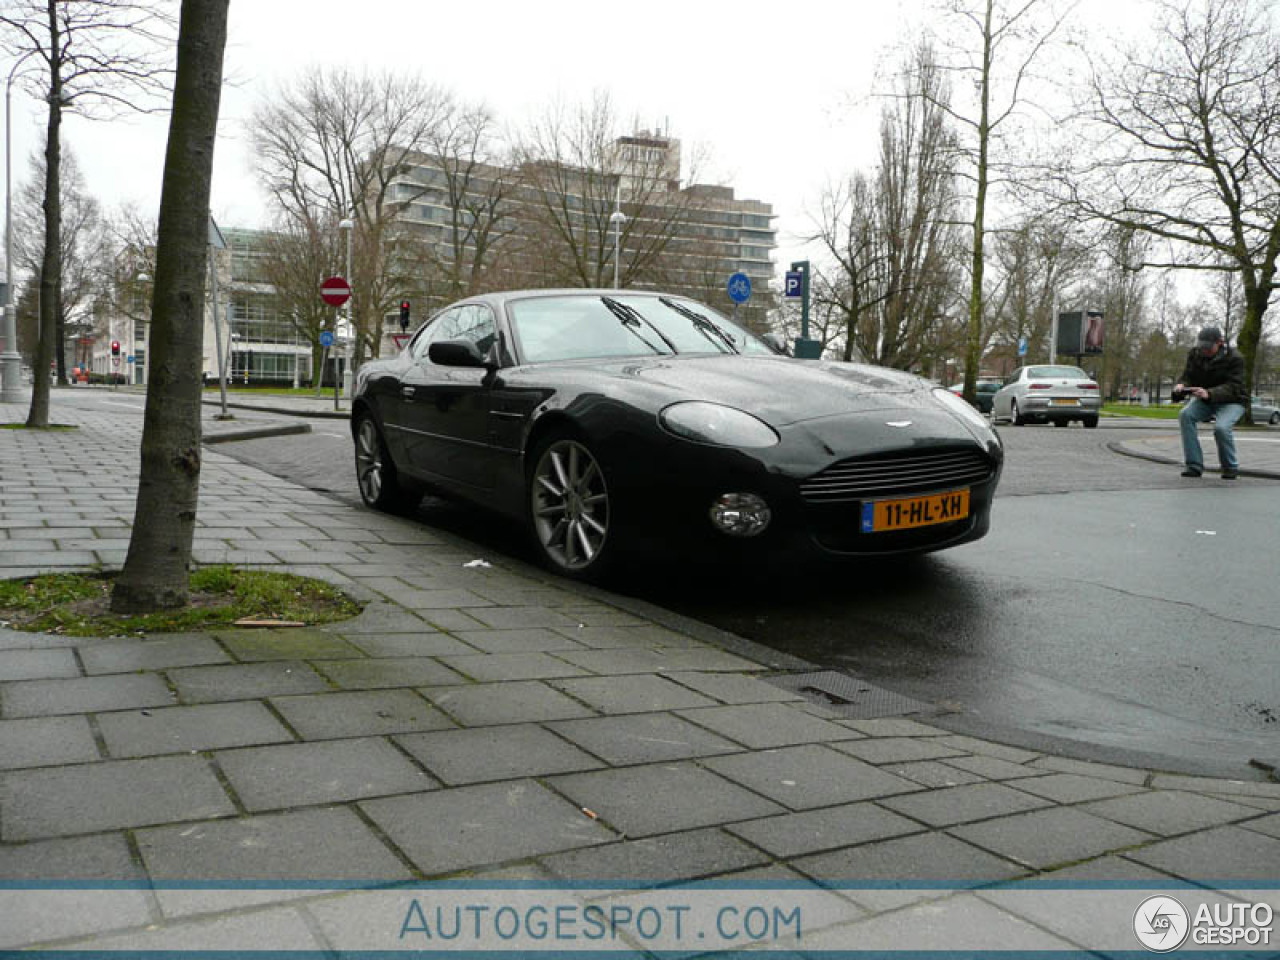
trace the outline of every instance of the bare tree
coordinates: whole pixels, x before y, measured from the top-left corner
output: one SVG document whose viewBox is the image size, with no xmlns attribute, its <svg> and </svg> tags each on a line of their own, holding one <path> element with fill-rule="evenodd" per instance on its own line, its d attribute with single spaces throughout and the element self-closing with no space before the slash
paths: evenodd
<svg viewBox="0 0 1280 960">
<path fill-rule="evenodd" d="M 961 140 L 973 189 L 972 238 L 967 340 L 965 353 L 964 398 L 976 403 L 976 384 L 983 347 L 985 243 L 987 231 L 989 189 L 1009 173 L 1018 145 L 1009 143 L 1019 123 L 1034 65 L 1063 25 L 1065 14 L 1057 12 L 1055 0 L 951 0 L 949 23 L 959 26 L 963 38 L 951 37 L 947 45 L 950 52 L 941 64 L 957 89 L 974 90 L 975 101 L 968 108 L 945 101 L 935 101 L 964 132 Z"/>
<path fill-rule="evenodd" d="M 75 154 L 64 149 L 59 199 L 62 223 L 60 232 L 61 250 L 58 257 L 61 268 L 60 294 L 55 301 L 55 359 L 58 382 L 67 381 L 65 345 L 69 329 L 85 333 L 92 332 L 92 310 L 103 289 L 103 264 L 107 261 L 105 225 L 98 200 L 88 193 Z M 16 197 L 14 219 L 17 227 L 14 254 L 16 267 L 33 278 L 38 278 L 43 260 L 43 203 L 46 196 L 43 158 L 33 155 L 30 165 L 30 176 Z"/>
<path fill-rule="evenodd" d="M 1145 322 L 1147 276 L 1138 269 L 1150 245 L 1150 237 L 1130 229 L 1114 228 L 1104 234 L 1097 245 L 1102 257 L 1100 268 L 1085 293 L 1085 301 L 1101 309 L 1106 320 L 1104 352 L 1097 359 L 1097 367 L 1091 371 L 1109 397 L 1119 397 L 1123 382 L 1131 373 L 1133 360 Z"/>
<path fill-rule="evenodd" d="M 877 363 L 908 369 L 916 367 L 927 353 L 932 331 L 952 300 L 955 277 L 949 265 L 958 249 L 952 218 L 955 205 L 954 176 L 954 141 L 942 105 L 950 100 L 928 44 L 915 48 L 900 91 L 881 111 L 879 160 L 873 175 L 856 174 L 824 192 L 816 239 L 824 246 L 828 262 L 815 271 L 815 304 L 844 318 L 843 356 L 850 360 L 855 350 Z"/>
<path fill-rule="evenodd" d="M 1026 338 L 1029 357 L 1048 359 L 1054 314 L 1062 295 L 1083 281 L 1094 260 L 1090 247 L 1076 235 L 1073 224 L 1064 218 L 1044 219 L 1033 216 L 994 233 L 992 269 L 997 279 L 993 286 L 996 293 L 986 312 L 990 322 L 984 325 L 982 342 L 984 354 L 994 339 L 1011 346 Z"/>
<path fill-rule="evenodd" d="M 546 272 L 544 283 L 568 286 L 597 287 L 613 286 L 615 238 L 612 216 L 619 208 L 625 217 L 618 230 L 618 245 L 623 252 L 618 268 L 620 286 L 640 284 L 662 285 L 677 268 L 664 260 L 682 234 L 691 234 L 690 223 L 712 198 L 703 186 L 680 187 L 681 156 L 679 143 L 661 135 L 624 135 L 608 95 L 597 91 L 589 102 L 572 106 L 556 104 L 527 128 L 516 147 L 526 197 L 523 214 L 535 221 L 527 235 L 540 238 Z M 684 179 L 692 185 L 698 177 L 703 158 L 688 157 Z"/>
<path fill-rule="evenodd" d="M 425 253 L 435 261 L 434 274 L 446 302 L 492 288 L 494 277 L 504 272 L 499 259 L 515 232 L 515 179 L 496 141 L 493 118 L 487 108 L 450 103 L 428 139 L 427 169 L 439 176 L 445 219 L 442 242 L 425 244 Z"/>
<path fill-rule="evenodd" d="M 1182 0 L 1159 3 L 1156 24 L 1141 40 L 1094 67 L 1086 118 L 1100 134 L 1088 159 L 1079 158 L 1063 181 L 1064 194 L 1084 215 L 1153 235 L 1168 242 L 1153 246 L 1143 265 L 1237 273 L 1243 286 L 1244 311 L 1237 342 L 1246 362 L 1246 384 L 1251 390 L 1264 318 L 1277 286 L 1276 272 L 1280 251 L 1280 163 L 1280 40 L 1271 3 L 1252 0 Z"/>
<path fill-rule="evenodd" d="M 827 187 L 822 194 L 817 236 L 809 238 L 819 240 L 825 249 L 825 260 L 814 269 L 811 292 L 815 311 L 824 321 L 821 326 L 831 339 L 821 338 L 824 352 L 831 343 L 841 341 L 841 356 L 846 362 L 854 359 L 861 315 L 879 302 L 882 290 L 875 280 L 882 269 L 883 252 L 876 220 L 876 205 L 872 186 L 866 175 L 858 173 L 844 181 Z"/>
<path fill-rule="evenodd" d="M 139 489 L 126 563 L 112 590 L 112 610 L 125 613 L 184 606 L 189 598 L 189 575 L 201 469 L 201 383 L 210 192 L 220 99 L 229 0 L 183 0 L 178 40 L 177 64 L 160 206 L 147 397 L 141 451 Z"/>
<path fill-rule="evenodd" d="M 428 153 L 441 125 L 454 107 L 450 94 L 417 78 L 407 78 L 387 73 L 374 76 L 340 68 L 313 67 L 295 81 L 263 98 L 250 119 L 250 136 L 255 148 L 260 178 L 280 211 L 294 221 L 296 230 L 310 231 L 350 217 L 354 222 L 351 305 L 356 337 L 355 365 L 380 350 L 383 316 L 404 293 L 404 264 L 410 260 L 415 235 L 402 216 L 406 209 L 426 195 L 432 185 L 412 179 L 420 155 Z M 346 273 L 339 260 L 330 269 Z"/>
<path fill-rule="evenodd" d="M 41 321 L 32 400 L 26 426 L 48 427 L 50 375 L 62 291 L 61 137 L 62 114 L 71 108 L 87 116 L 100 116 L 143 107 L 163 84 L 159 44 L 167 25 L 165 10 L 155 4 L 130 0 L 10 0 L 0 13 L 4 49 L 16 58 L 34 57 L 41 68 L 31 81 L 37 95 L 48 104 L 44 157 L 44 242 L 39 276 Z"/>
</svg>

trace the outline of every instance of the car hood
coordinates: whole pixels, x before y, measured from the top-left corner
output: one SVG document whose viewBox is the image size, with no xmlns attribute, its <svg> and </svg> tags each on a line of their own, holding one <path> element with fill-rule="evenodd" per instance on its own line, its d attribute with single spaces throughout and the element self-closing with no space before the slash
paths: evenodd
<svg viewBox="0 0 1280 960">
<path fill-rule="evenodd" d="M 688 399 L 714 402 L 746 410 L 775 426 L 851 413 L 916 405 L 921 401 L 912 395 L 927 396 L 928 382 L 904 372 L 864 365 L 774 357 L 734 356 L 673 356 L 590 363 L 592 374 L 628 381 L 630 388 L 664 395 L 652 397 L 657 406 Z M 539 365 L 540 376 L 577 378 L 585 372 L 581 363 Z"/>
</svg>

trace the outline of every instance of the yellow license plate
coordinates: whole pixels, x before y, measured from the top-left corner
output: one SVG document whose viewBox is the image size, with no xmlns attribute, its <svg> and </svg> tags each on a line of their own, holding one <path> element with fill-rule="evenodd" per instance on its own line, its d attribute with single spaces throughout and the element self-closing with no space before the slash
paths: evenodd
<svg viewBox="0 0 1280 960">
<path fill-rule="evenodd" d="M 970 490 L 966 488 L 945 493 L 921 497 L 867 502 L 863 504 L 861 532 L 867 533 L 906 529 L 955 521 L 968 517 L 970 510 Z"/>
<path fill-rule="evenodd" d="M 1051 405 L 1060 406 L 1078 406 L 1079 402 L 1077 399 L 1071 398 L 1055 398 L 1051 400 Z"/>
</svg>

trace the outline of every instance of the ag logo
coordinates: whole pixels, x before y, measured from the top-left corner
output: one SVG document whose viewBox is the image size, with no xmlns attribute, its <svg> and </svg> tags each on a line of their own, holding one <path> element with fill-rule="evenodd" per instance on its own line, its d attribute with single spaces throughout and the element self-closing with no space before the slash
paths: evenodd
<svg viewBox="0 0 1280 960">
<path fill-rule="evenodd" d="M 1144 947 L 1151 951 L 1161 953 L 1169 952 L 1179 947 L 1185 940 L 1189 932 L 1190 919 L 1186 910 L 1178 900 L 1168 896 L 1159 895 L 1150 897 L 1142 902 L 1135 913 L 1133 923 L 1135 934 Z"/>
</svg>

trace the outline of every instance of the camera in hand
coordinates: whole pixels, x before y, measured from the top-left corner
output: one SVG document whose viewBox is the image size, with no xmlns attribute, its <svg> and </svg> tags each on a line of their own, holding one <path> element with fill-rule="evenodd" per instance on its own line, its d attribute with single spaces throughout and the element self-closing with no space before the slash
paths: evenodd
<svg viewBox="0 0 1280 960">
<path fill-rule="evenodd" d="M 1180 402 L 1184 401 L 1190 397 L 1190 392 L 1186 389 L 1176 389 L 1176 388 L 1171 391 L 1171 400 L 1174 402 Z"/>
</svg>

